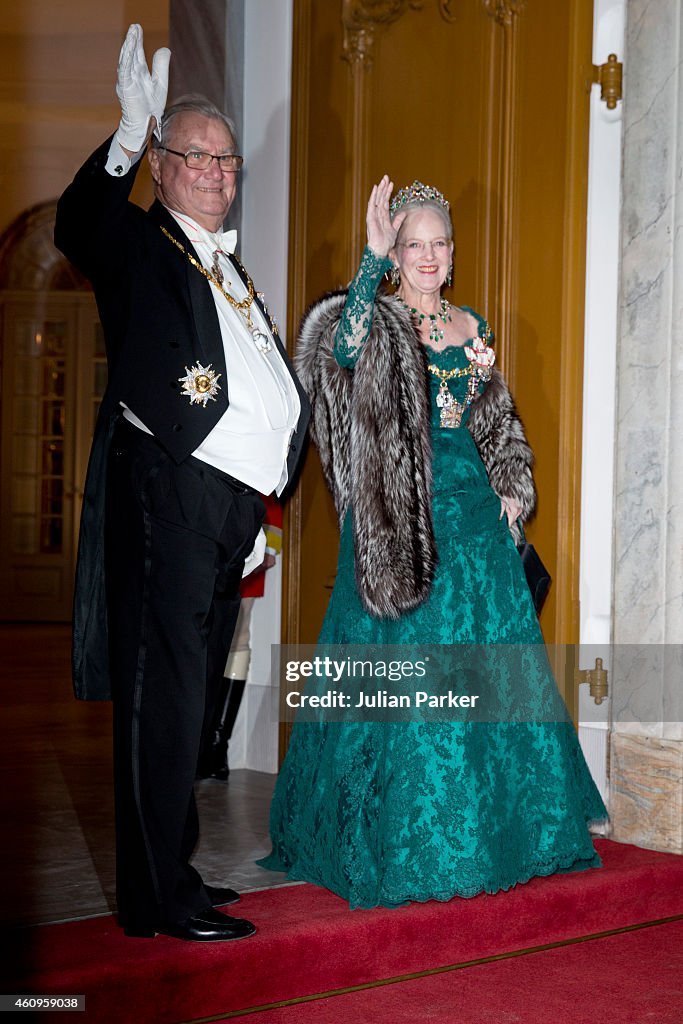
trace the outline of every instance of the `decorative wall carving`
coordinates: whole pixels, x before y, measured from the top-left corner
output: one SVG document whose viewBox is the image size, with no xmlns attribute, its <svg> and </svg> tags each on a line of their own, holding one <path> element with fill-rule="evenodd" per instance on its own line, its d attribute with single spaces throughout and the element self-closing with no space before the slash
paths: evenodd
<svg viewBox="0 0 683 1024">
<path fill-rule="evenodd" d="M 521 13 L 527 0 L 483 0 L 484 6 L 488 14 L 500 24 L 504 26 L 510 26 L 515 16 Z"/>
<path fill-rule="evenodd" d="M 377 26 L 390 23 L 399 19 L 408 9 L 419 10 L 424 7 L 424 0 L 343 0 L 342 18 L 344 30 L 344 58 L 351 63 L 360 63 L 366 66 L 371 66 L 375 31 Z M 444 20 L 451 23 L 456 21 L 457 16 L 453 8 L 458 0 L 438 0 L 438 8 Z M 524 0 L 519 0 L 513 7 L 521 6 Z M 511 4 L 499 3 L 499 7 L 509 7 Z"/>
<path fill-rule="evenodd" d="M 408 9 L 419 10 L 424 7 L 424 0 L 343 0 L 342 18 L 344 33 L 343 56 L 349 63 L 358 63 L 369 67 L 372 63 L 375 32 L 378 26 L 387 25 L 399 19 Z M 483 0 L 484 9 L 495 21 L 504 26 L 510 26 L 517 15 L 525 8 L 526 0 Z M 439 12 L 445 21 L 452 23 L 457 20 L 456 5 L 458 0 L 437 0 Z"/>
<path fill-rule="evenodd" d="M 344 31 L 344 58 L 351 63 L 358 62 L 367 66 L 371 64 L 375 30 L 380 25 L 386 25 L 399 19 L 407 9 L 420 9 L 423 5 L 423 0 L 343 0 L 342 19 Z"/>
<path fill-rule="evenodd" d="M 451 8 L 455 5 L 456 0 L 439 0 L 439 9 L 442 16 L 447 22 L 455 22 L 457 15 Z"/>
</svg>

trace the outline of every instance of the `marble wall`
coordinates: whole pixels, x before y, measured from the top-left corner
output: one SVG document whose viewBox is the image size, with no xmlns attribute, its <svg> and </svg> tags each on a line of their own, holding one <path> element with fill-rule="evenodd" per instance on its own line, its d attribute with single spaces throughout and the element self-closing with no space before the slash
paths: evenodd
<svg viewBox="0 0 683 1024">
<path fill-rule="evenodd" d="M 611 745 L 610 815 L 612 822 L 612 838 L 648 848 L 683 854 L 683 743 L 642 736 L 613 733 Z"/>
<path fill-rule="evenodd" d="M 615 838 L 650 847 L 683 851 L 683 731 L 680 708 L 683 679 L 680 652 L 683 641 L 683 231 L 683 25 L 680 0 L 628 0 L 624 64 L 624 133 L 620 327 L 617 354 L 617 408 L 614 558 L 614 656 L 612 668 L 613 722 L 611 769 L 611 808 Z"/>
</svg>

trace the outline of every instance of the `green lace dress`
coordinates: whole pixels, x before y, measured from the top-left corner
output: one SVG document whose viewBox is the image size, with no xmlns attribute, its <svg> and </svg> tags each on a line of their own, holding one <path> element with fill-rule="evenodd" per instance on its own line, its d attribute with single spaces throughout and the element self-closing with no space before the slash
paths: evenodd
<svg viewBox="0 0 683 1024">
<path fill-rule="evenodd" d="M 537 875 L 600 866 L 586 824 L 607 814 L 588 771 L 573 726 L 564 713 L 564 721 L 466 722 L 296 722 L 274 794 L 270 822 L 273 851 L 260 865 L 327 888 L 348 900 L 351 907 L 394 906 L 410 901 L 441 900 L 503 890 Z M 440 381 L 432 375 L 433 521 L 439 559 L 429 599 L 399 620 L 375 619 L 362 606 L 355 582 L 351 509 L 342 528 L 336 581 L 321 632 L 320 644 L 543 645 L 520 560 L 496 496 L 463 416 L 461 428 L 442 429 L 435 401 Z M 370 326 L 371 302 L 386 264 L 366 250 L 337 335 L 335 354 L 342 364 L 352 366 L 360 348 L 350 342 Z M 544 656 L 522 684 L 559 701 L 555 684 Z M 463 347 L 429 352 L 430 363 L 446 370 L 469 365 Z M 449 388 L 459 402 L 464 398 L 467 376 L 449 380 Z"/>
</svg>

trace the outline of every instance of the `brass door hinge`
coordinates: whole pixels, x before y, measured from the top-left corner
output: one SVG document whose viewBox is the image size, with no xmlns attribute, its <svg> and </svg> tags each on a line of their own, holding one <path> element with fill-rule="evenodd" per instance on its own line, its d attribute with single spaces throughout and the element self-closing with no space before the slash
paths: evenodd
<svg viewBox="0 0 683 1024">
<path fill-rule="evenodd" d="M 607 670 L 603 668 L 603 660 L 600 658 L 596 658 L 594 669 L 583 670 L 575 669 L 574 676 L 575 683 L 578 692 L 578 686 L 584 683 L 588 683 L 590 696 L 594 699 L 596 704 L 600 705 L 608 695 L 608 674 Z"/>
<path fill-rule="evenodd" d="M 606 102 L 607 108 L 611 110 L 615 109 L 618 101 L 623 99 L 622 81 L 623 73 L 623 64 L 617 60 L 617 54 L 611 53 L 608 57 L 607 62 L 599 66 L 593 65 L 593 76 L 592 81 L 599 84 L 601 88 L 601 99 Z"/>
</svg>

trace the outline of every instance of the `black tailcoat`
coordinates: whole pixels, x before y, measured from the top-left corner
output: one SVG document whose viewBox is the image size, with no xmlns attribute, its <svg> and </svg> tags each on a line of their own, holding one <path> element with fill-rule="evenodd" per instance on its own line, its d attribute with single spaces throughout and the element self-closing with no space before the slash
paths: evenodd
<svg viewBox="0 0 683 1024">
<path fill-rule="evenodd" d="M 56 246 L 92 281 L 105 338 L 109 379 L 95 430 L 84 495 L 75 593 L 73 666 L 75 693 L 81 699 L 108 699 L 111 693 L 108 664 L 103 532 L 106 465 L 113 426 L 123 402 L 140 418 L 176 463 L 181 463 L 199 446 L 227 409 L 230 368 L 226 365 L 218 320 L 210 283 L 162 232 L 163 226 L 198 260 L 197 254 L 165 207 L 157 200 L 147 213 L 128 200 L 140 162 L 118 177 L 105 171 L 111 138 L 88 159 L 58 202 L 55 236 Z M 179 378 L 198 362 L 220 374 L 221 391 L 204 407 L 192 403 L 182 393 Z M 278 336 L 275 341 L 296 385 L 302 408 L 287 460 L 290 481 L 300 459 L 309 416 L 309 403 Z M 235 273 L 245 278 L 242 268 L 234 261 Z"/>
</svg>

